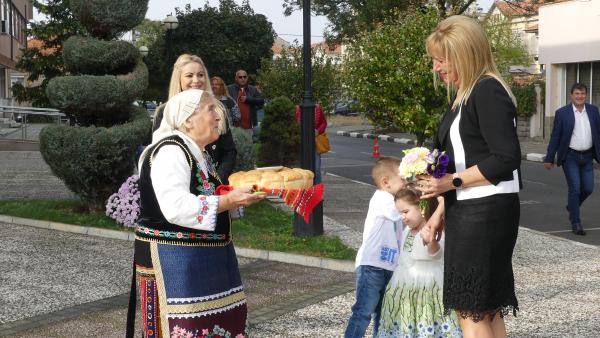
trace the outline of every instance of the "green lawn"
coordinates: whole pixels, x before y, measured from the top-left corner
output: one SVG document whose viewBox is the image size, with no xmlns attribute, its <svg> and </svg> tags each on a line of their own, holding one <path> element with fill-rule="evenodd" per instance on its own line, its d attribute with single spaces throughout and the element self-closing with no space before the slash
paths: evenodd
<svg viewBox="0 0 600 338">
<path fill-rule="evenodd" d="M 233 220 L 232 231 L 235 245 L 241 247 L 287 252 L 329 258 L 353 260 L 356 254 L 355 250 L 346 246 L 337 237 L 325 236 L 302 238 L 293 236 L 293 216 L 270 206 L 268 202 L 264 201 L 245 209 L 245 218 Z M 77 225 L 97 227 L 116 230 L 132 230 L 116 223 L 116 222 L 102 213 L 83 213 L 76 211 L 82 209 L 82 203 L 76 200 L 0 200 L 0 214 L 33 219 L 44 220 Z"/>
</svg>

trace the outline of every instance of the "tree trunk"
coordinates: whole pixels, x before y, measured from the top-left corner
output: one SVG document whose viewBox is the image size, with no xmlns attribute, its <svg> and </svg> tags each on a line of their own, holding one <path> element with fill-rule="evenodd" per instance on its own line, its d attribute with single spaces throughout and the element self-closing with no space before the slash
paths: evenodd
<svg viewBox="0 0 600 338">
<path fill-rule="evenodd" d="M 417 142 L 417 146 L 421 147 L 422 146 L 423 146 L 425 139 L 425 134 L 421 132 L 417 133 L 416 132 Z"/>
</svg>

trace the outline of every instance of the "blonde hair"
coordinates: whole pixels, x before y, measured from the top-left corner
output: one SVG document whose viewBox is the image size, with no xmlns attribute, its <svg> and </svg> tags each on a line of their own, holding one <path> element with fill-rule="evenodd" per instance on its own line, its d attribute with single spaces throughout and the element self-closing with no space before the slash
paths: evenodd
<svg viewBox="0 0 600 338">
<path fill-rule="evenodd" d="M 216 81 L 221 85 L 223 89 L 223 93 L 214 93 L 214 94 L 230 97 L 230 95 L 227 87 L 224 81 L 221 77 L 216 76 L 212 76 L 214 77 L 210 78 L 210 82 L 212 83 L 212 81 Z"/>
<path fill-rule="evenodd" d="M 383 188 L 380 186 L 382 178 L 386 177 L 390 177 L 399 175 L 399 166 L 401 162 L 400 158 L 389 156 L 384 156 L 378 159 L 373 168 L 371 173 L 374 183 L 379 189 Z"/>
<path fill-rule="evenodd" d="M 186 54 L 182 54 L 177 59 L 173 67 L 173 69 L 169 87 L 169 99 L 182 91 L 181 82 L 182 68 L 188 64 L 193 63 L 198 63 L 202 68 L 204 72 L 204 77 L 208 80 L 204 82 L 204 88 L 200 88 L 214 97 L 209 81 L 209 76 L 208 71 L 204 63 L 200 57 L 196 55 Z M 219 100 L 216 100 L 216 110 L 220 117 L 219 126 L 219 133 L 224 134 L 227 127 L 227 114 L 225 114 L 225 108 Z"/>
<path fill-rule="evenodd" d="M 492 56 L 491 49 L 487 36 L 482 26 L 474 19 L 460 15 L 454 15 L 440 22 L 436 28 L 426 40 L 426 48 L 429 56 L 443 56 L 445 61 L 453 68 L 453 72 L 457 75 L 459 84 L 457 89 L 453 83 L 449 83 L 447 87 L 448 102 L 450 103 L 452 95 L 456 91 L 456 97 L 452 105 L 453 110 L 462 102 L 466 103 L 477 81 L 483 76 L 493 77 L 501 83 L 516 106 L 516 99 L 508 86 L 502 78 L 496 66 Z M 434 72 L 434 83 L 437 87 L 439 80 L 438 73 Z"/>
</svg>

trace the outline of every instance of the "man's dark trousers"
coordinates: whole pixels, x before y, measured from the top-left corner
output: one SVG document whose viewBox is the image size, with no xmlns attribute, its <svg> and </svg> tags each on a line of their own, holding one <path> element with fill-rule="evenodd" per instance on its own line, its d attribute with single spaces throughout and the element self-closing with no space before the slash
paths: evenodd
<svg viewBox="0 0 600 338">
<path fill-rule="evenodd" d="M 569 218 L 572 226 L 581 225 L 580 214 L 580 207 L 583 202 L 593 191 L 594 186 L 593 161 L 593 153 L 592 149 L 582 152 L 569 149 L 563 164 L 563 169 L 568 185 L 568 202 Z"/>
</svg>

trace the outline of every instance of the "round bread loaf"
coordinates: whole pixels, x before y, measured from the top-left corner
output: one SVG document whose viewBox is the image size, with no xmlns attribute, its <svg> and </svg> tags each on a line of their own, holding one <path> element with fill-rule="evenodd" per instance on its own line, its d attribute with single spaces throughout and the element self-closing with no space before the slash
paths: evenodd
<svg viewBox="0 0 600 338">
<path fill-rule="evenodd" d="M 303 187 L 307 189 L 311 187 L 313 184 L 314 178 L 314 174 L 312 171 L 300 168 L 295 168 L 291 169 L 301 174 L 303 178 Z"/>
<path fill-rule="evenodd" d="M 298 172 L 294 170 L 283 170 L 278 173 L 282 176 L 283 176 L 284 182 L 284 189 L 302 189 L 305 187 L 304 184 L 304 179 L 303 175 Z"/>
<path fill-rule="evenodd" d="M 229 178 L 230 185 L 236 188 L 249 186 L 254 187 L 260 190 L 265 189 L 269 190 L 276 189 L 308 189 L 313 185 L 314 175 L 312 171 L 299 168 L 285 168 L 285 167 L 280 170 L 266 170 L 256 169 L 245 172 L 243 171 L 233 173 Z"/>
<path fill-rule="evenodd" d="M 260 189 L 266 189 L 270 190 L 275 189 L 284 189 L 284 177 L 278 173 L 273 171 L 267 171 L 262 174 L 260 182 L 258 185 Z"/>
<path fill-rule="evenodd" d="M 240 172 L 236 172 L 230 175 L 228 179 L 230 185 L 234 187 L 238 187 L 242 186 L 240 184 L 241 179 L 245 177 L 246 172 L 244 171 L 238 171 Z"/>
</svg>

